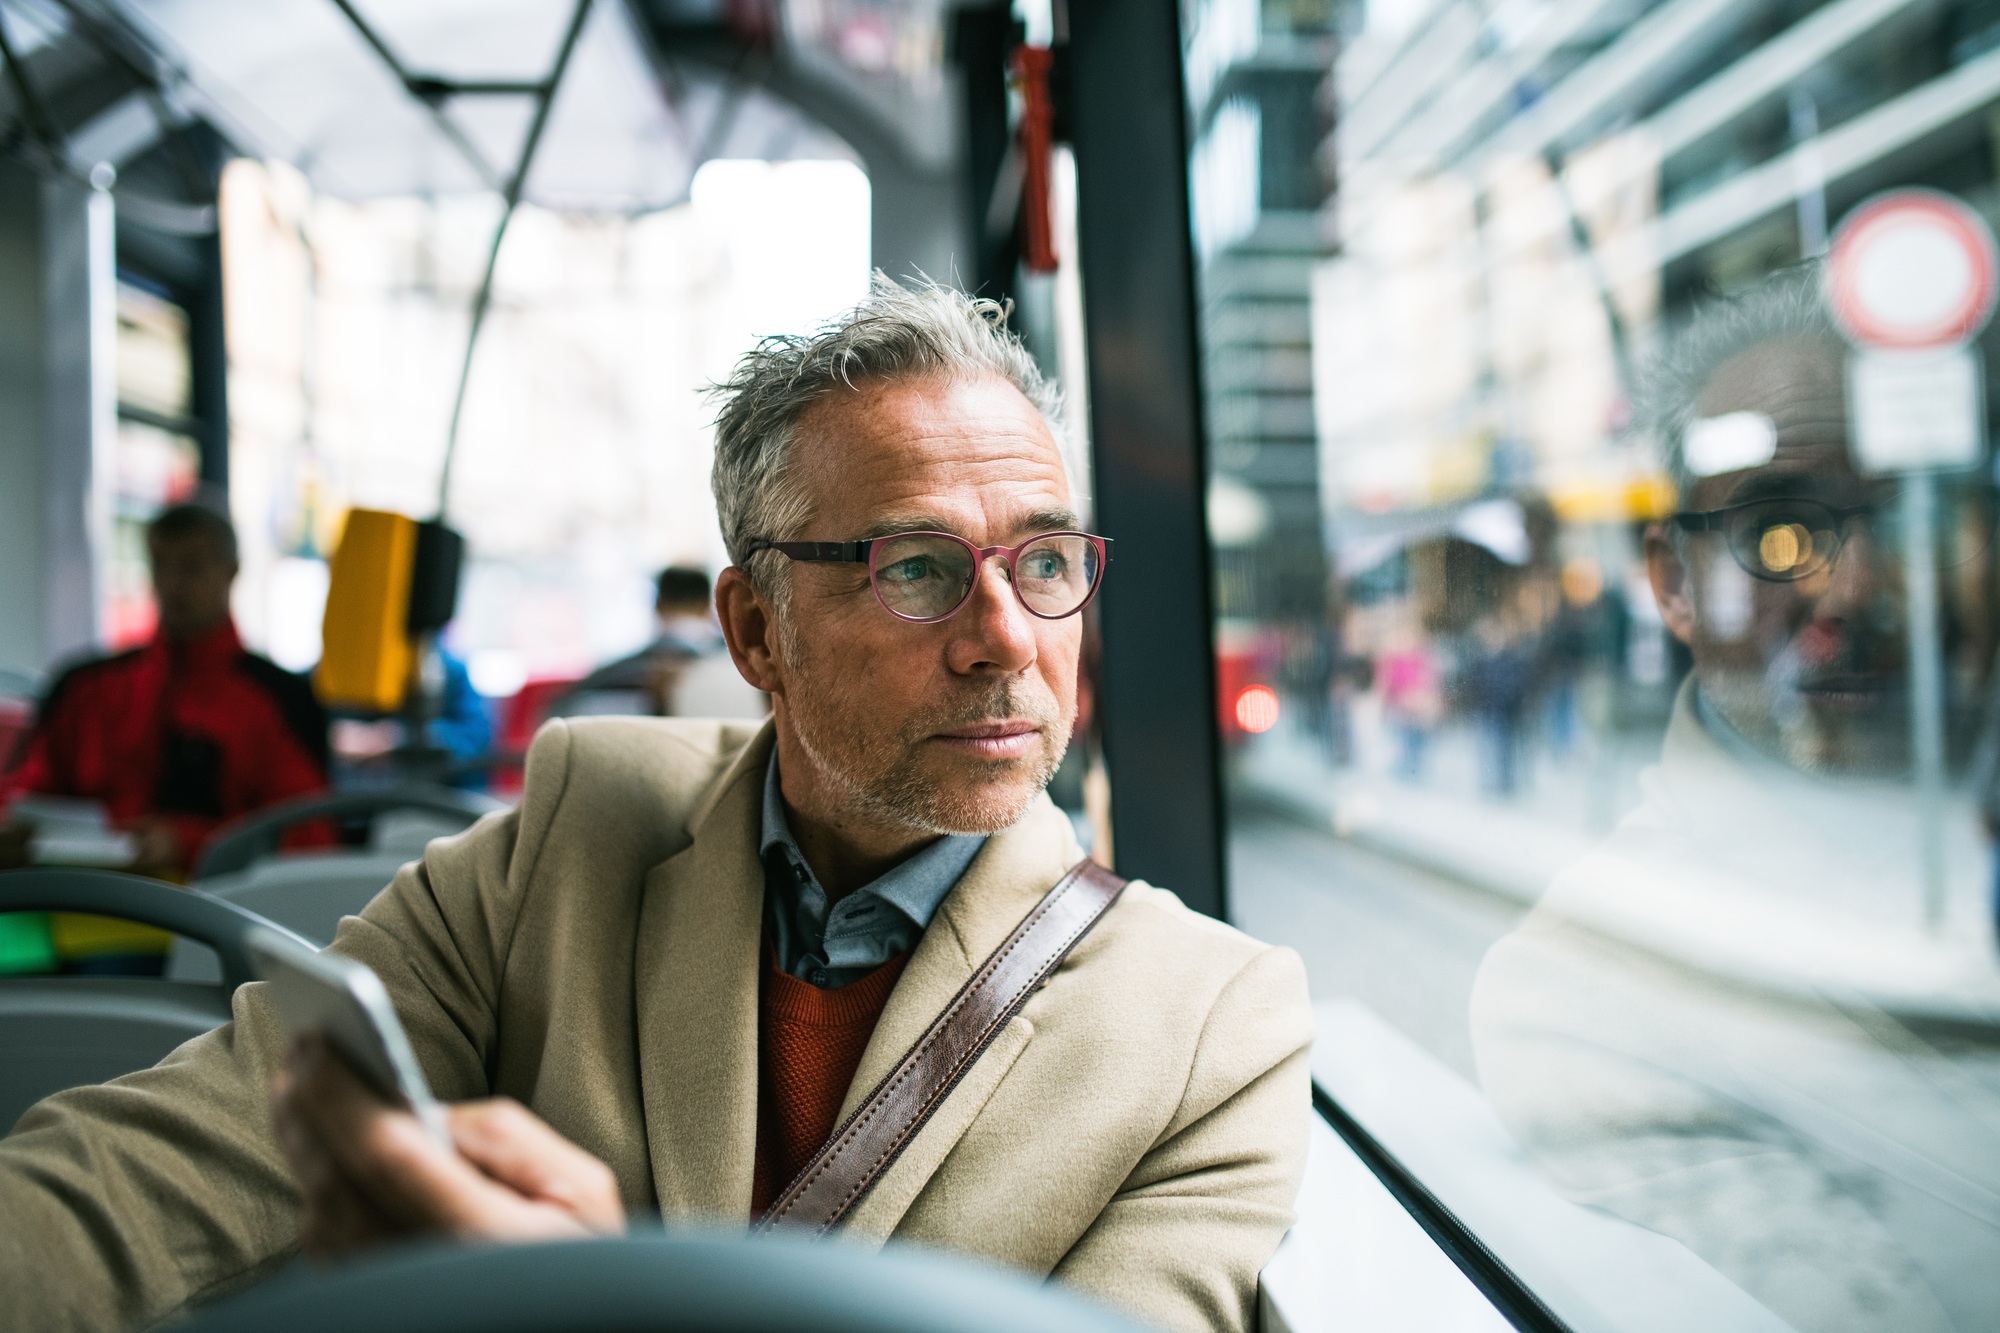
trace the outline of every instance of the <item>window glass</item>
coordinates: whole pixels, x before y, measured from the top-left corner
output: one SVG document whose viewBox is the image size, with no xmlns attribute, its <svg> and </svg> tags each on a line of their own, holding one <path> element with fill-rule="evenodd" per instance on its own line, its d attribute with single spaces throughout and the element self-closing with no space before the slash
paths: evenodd
<svg viewBox="0 0 2000 1333">
<path fill-rule="evenodd" d="M 1230 894 L 1238 923 L 1305 956 L 1322 1024 L 1315 1074 L 1564 1316 L 1668 1300 L 1695 1326 L 1971 1330 L 2000 1324 L 2000 1008 L 1994 839 L 2000 820 L 2000 611 L 1988 370 L 2000 151 L 2000 5 L 1643 0 L 1197 0 L 1183 6 L 1194 241 L 1201 294 L 1221 728 L 1231 803 Z"/>
</svg>

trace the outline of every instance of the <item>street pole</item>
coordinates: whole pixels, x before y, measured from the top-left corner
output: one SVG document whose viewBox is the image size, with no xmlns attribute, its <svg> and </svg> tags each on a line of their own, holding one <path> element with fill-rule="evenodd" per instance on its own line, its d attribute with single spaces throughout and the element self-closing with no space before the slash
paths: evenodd
<svg viewBox="0 0 2000 1333">
<path fill-rule="evenodd" d="M 1948 908 L 1943 839 L 1944 775 L 1944 669 L 1941 650 L 1938 574 L 1938 476 L 1940 471 L 1969 472 L 1984 461 L 1987 405 L 1978 339 L 2000 301 L 2000 247 L 1983 215 L 1953 196 L 1924 188 L 1902 188 L 1867 199 L 1844 218 L 1832 240 L 1823 272 L 1828 309 L 1852 349 L 1847 366 L 1850 444 L 1863 475 L 1900 476 L 1912 775 L 1917 789 L 1924 920 L 1930 935 L 1943 933 Z"/>
<path fill-rule="evenodd" d="M 1912 758 L 1919 803 L 1919 832 L 1925 926 L 1935 935 L 1943 930 L 1945 911 L 1945 877 L 1942 817 L 1944 797 L 1943 750 L 1943 666 L 1939 649 L 1939 613 L 1937 569 L 1934 558 L 1937 497 L 1935 472 L 1925 469 L 1907 472 L 1901 494 L 1907 615 L 1906 622 Z"/>
</svg>

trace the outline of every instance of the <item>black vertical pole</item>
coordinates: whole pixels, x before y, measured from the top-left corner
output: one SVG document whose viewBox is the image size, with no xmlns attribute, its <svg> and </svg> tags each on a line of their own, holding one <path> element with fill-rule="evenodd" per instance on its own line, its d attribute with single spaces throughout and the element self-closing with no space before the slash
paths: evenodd
<svg viewBox="0 0 2000 1333">
<path fill-rule="evenodd" d="M 191 371 L 190 414 L 198 425 L 199 480 L 204 490 L 218 497 L 227 497 L 229 479 L 228 358 L 226 337 L 221 246 L 219 232 L 195 239 L 200 252 L 201 272 L 197 286 L 186 293 Z"/>
<path fill-rule="evenodd" d="M 227 506 L 229 475 L 228 355 L 222 249 L 219 220 L 215 231 L 191 239 L 197 270 L 175 294 L 187 313 L 190 367 L 189 414 L 196 424 L 199 457 L 198 480 L 210 499 Z M 219 207 L 219 185 L 225 167 L 234 151 L 211 126 L 198 122 L 170 134 L 167 150 L 177 156 L 190 197 L 208 199 Z"/>
<path fill-rule="evenodd" d="M 1175 890 L 1190 906 L 1215 916 L 1226 915 L 1223 825 L 1210 602 L 1210 562 L 1204 512 L 1205 468 L 1178 6 L 1165 0 L 1076 0 L 1069 6 L 1070 124 L 1077 163 L 1081 274 L 1087 325 L 1097 524 L 1117 545 L 1100 609 L 1105 649 L 1098 704 L 1111 786 L 1114 851 L 1118 871 Z"/>
<path fill-rule="evenodd" d="M 963 252 L 973 257 L 968 269 L 955 275 L 955 284 L 984 297 L 1005 301 L 1013 298 L 1018 249 L 1016 231 L 997 236 L 988 233 L 987 222 L 995 188 L 1012 137 L 1008 120 L 1008 55 L 1020 38 L 1020 26 L 1004 3 L 961 7 L 952 12 L 952 59 L 960 73 L 964 122 L 963 204 L 968 231 Z"/>
</svg>

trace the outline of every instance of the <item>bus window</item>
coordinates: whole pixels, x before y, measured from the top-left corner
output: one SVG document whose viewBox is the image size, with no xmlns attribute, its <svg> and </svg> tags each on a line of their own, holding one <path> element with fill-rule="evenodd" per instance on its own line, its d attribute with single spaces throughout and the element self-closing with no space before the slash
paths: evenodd
<svg viewBox="0 0 2000 1333">
<path fill-rule="evenodd" d="M 1194 237 L 1202 304 L 1216 631 L 1234 920 L 1305 954 L 1321 1018 L 1320 1087 L 1566 1319 L 1670 1309 L 1685 1327 L 1783 1322 L 1801 1330 L 1991 1327 L 2000 1316 L 2000 1084 L 1995 1084 L 1996 600 L 1987 364 L 1993 275 L 1995 32 L 1987 7 L 1752 4 L 1696 13 L 1680 5 L 1289 4 L 1210 0 L 1183 9 Z M 1947 386 L 1902 399 L 1884 378 L 1909 366 Z"/>
</svg>

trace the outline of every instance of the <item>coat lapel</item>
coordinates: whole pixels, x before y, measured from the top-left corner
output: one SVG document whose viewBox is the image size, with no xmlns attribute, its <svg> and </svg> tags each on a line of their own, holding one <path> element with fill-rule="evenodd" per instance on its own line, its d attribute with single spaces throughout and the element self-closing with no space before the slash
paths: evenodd
<svg viewBox="0 0 2000 1333">
<path fill-rule="evenodd" d="M 689 821 L 692 844 L 648 873 L 635 950 L 638 1063 L 655 1188 L 663 1217 L 749 1218 L 756 1138 L 763 875 L 757 856 L 762 774 L 772 745 L 768 727 L 748 745 L 717 784 L 713 797 Z"/>
<path fill-rule="evenodd" d="M 1066 816 L 1043 796 L 1019 823 L 992 836 L 942 905 L 920 941 L 882 1013 L 839 1114 L 843 1121 L 899 1062 L 972 975 L 1081 854 Z M 1032 1025 L 1019 1015 L 1008 1024 L 849 1219 L 842 1232 L 858 1238 L 886 1238 L 978 1114 L 1034 1034 Z"/>
</svg>

